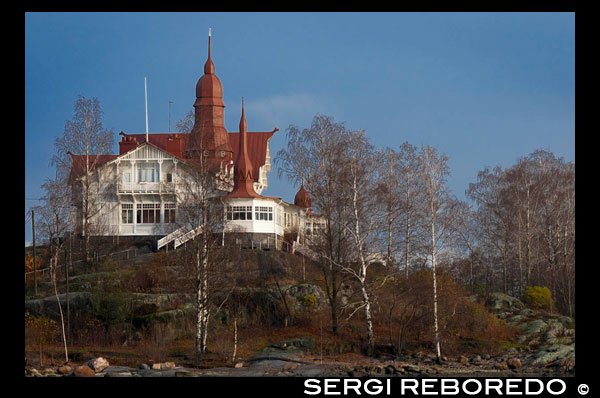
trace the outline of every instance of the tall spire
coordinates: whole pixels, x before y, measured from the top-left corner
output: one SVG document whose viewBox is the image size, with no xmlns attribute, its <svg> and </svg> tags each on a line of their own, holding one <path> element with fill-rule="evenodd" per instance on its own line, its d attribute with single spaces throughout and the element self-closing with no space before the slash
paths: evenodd
<svg viewBox="0 0 600 398">
<path fill-rule="evenodd" d="M 191 132 L 190 150 L 202 150 L 205 154 L 208 150 L 208 156 L 215 158 L 226 163 L 232 160 L 233 153 L 225 127 L 224 118 L 223 88 L 219 79 L 215 74 L 215 68 L 211 56 L 211 31 L 209 28 L 208 45 L 208 57 L 204 66 L 204 74 L 201 76 L 196 85 L 196 101 L 194 102 L 195 114 L 194 125 Z"/>
<path fill-rule="evenodd" d="M 244 105 L 244 97 L 242 97 L 242 112 L 239 126 L 240 132 L 241 135 L 242 131 L 246 132 L 244 134 L 244 136 L 247 131 L 247 123 L 245 118 Z"/>
<path fill-rule="evenodd" d="M 204 66 L 204 73 L 207 74 L 214 74 L 215 72 L 215 67 L 213 61 L 212 63 L 211 54 L 211 28 L 209 28 L 208 43 L 208 58 Z"/>
<path fill-rule="evenodd" d="M 227 196 L 240 198 L 245 197 L 261 197 L 254 189 L 253 182 L 254 184 L 253 176 L 254 172 L 247 148 L 248 144 L 247 127 L 244 108 L 244 100 L 242 96 L 242 111 L 239 126 L 240 132 L 238 156 L 236 164 L 235 181 L 235 186 L 233 191 Z"/>
<path fill-rule="evenodd" d="M 251 181 L 253 180 L 253 168 L 248 155 L 247 150 L 247 123 L 245 118 L 244 105 L 244 99 L 242 96 L 242 111 L 239 126 L 240 131 L 239 152 L 237 163 L 238 172 L 240 178 L 245 180 L 247 179 Z"/>
</svg>

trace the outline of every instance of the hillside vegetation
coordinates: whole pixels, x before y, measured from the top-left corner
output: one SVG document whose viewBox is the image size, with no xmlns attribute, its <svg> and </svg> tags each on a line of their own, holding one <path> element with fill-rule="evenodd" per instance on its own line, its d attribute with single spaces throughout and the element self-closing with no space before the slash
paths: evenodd
<svg viewBox="0 0 600 398">
<path fill-rule="evenodd" d="M 101 355 L 113 364 L 136 367 L 143 363 L 150 364 L 171 361 L 183 366 L 202 368 L 229 366 L 249 360 L 282 341 L 301 338 L 311 342 L 304 350 L 303 357 L 315 360 L 359 363 L 366 360 L 406 360 L 425 357 L 432 354 L 431 271 L 423 270 L 387 279 L 375 292 L 373 316 L 376 345 L 375 354 L 367 357 L 364 322 L 359 311 L 353 313 L 353 303 L 359 300 L 359 290 L 352 279 L 342 280 L 340 328 L 333 334 L 322 273 L 316 264 L 299 256 L 277 251 L 228 249 L 223 255 L 213 284 L 208 354 L 197 356 L 194 349 L 195 322 L 194 270 L 185 265 L 185 251 L 146 254 L 143 261 L 104 261 L 97 270 L 79 271 L 69 278 L 68 342 L 71 362 L 78 363 Z M 544 363 L 568 356 L 572 347 L 574 328 L 573 320 L 527 308 L 518 300 L 499 294 L 486 297 L 471 296 L 441 270 L 438 276 L 442 347 L 445 359 L 478 356 L 486 358 L 501 357 L 508 349 L 533 355 L 541 346 L 555 344 Z M 57 304 L 51 284 L 45 282 L 38 285 L 38 298 L 33 298 L 31 282 L 27 284 L 25 305 L 26 363 L 41 367 L 60 364 L 62 352 Z M 57 277 L 63 311 L 67 308 L 64 274 Z M 383 265 L 374 265 L 371 278 L 386 274 Z"/>
</svg>

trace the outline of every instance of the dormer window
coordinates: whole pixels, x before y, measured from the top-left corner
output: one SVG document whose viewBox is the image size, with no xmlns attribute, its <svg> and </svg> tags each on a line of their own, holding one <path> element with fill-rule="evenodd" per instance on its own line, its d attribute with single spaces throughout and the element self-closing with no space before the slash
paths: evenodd
<svg viewBox="0 0 600 398">
<path fill-rule="evenodd" d="M 221 158 L 224 158 L 225 156 L 225 151 L 221 151 Z"/>
<path fill-rule="evenodd" d="M 137 182 L 159 182 L 159 171 L 158 167 L 159 167 L 158 163 L 141 163 L 137 165 Z"/>
</svg>

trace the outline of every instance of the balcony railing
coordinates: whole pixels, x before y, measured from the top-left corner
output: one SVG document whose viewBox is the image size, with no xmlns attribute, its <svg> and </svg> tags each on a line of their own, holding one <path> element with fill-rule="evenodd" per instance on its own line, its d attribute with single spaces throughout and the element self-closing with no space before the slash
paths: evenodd
<svg viewBox="0 0 600 398">
<path fill-rule="evenodd" d="M 143 182 L 141 183 L 118 183 L 118 193 L 175 193 L 175 184 L 172 182 Z"/>
</svg>

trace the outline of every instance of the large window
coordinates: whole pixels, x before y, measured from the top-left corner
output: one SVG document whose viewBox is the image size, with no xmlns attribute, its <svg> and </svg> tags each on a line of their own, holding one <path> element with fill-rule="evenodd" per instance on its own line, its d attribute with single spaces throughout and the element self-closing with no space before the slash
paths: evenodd
<svg viewBox="0 0 600 398">
<path fill-rule="evenodd" d="M 160 223 L 160 203 L 146 203 L 142 204 L 137 204 L 137 218 L 136 222 L 139 224 L 149 224 Z"/>
<path fill-rule="evenodd" d="M 226 216 L 228 220 L 252 220 L 252 206 L 228 206 Z"/>
<path fill-rule="evenodd" d="M 164 223 L 166 224 L 171 223 L 175 223 L 176 221 L 175 217 L 176 215 L 176 204 L 174 203 L 165 203 L 164 206 Z"/>
<path fill-rule="evenodd" d="M 298 224 L 297 216 L 296 214 L 288 213 L 284 213 L 284 227 L 289 228 L 287 227 L 292 227 Z"/>
<path fill-rule="evenodd" d="M 273 221 L 273 207 L 257 206 L 255 208 L 255 214 L 256 220 Z"/>
<path fill-rule="evenodd" d="M 132 224 L 133 222 L 133 204 L 121 204 L 122 214 L 122 223 L 125 224 Z"/>
<path fill-rule="evenodd" d="M 159 182 L 159 167 L 158 163 L 136 163 L 137 171 L 137 182 Z"/>
</svg>

